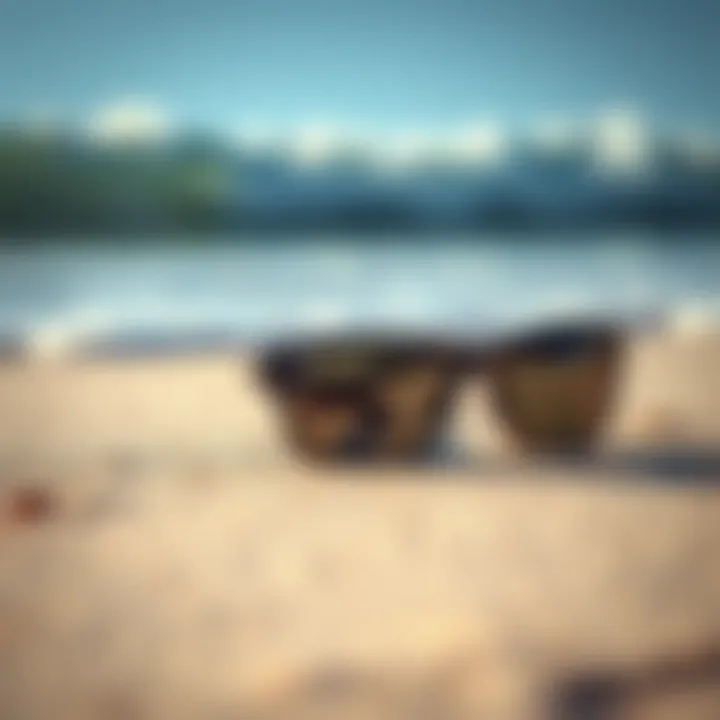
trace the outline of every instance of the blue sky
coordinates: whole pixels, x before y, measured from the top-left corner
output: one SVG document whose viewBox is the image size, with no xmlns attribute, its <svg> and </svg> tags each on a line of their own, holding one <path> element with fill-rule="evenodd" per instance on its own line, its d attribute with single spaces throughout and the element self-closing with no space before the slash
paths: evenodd
<svg viewBox="0 0 720 720">
<path fill-rule="evenodd" d="M 367 123 L 385 129 L 418 125 L 438 128 L 475 117 L 493 118 L 511 127 L 549 116 L 581 117 L 609 105 L 633 105 L 661 124 L 716 129 L 720 127 L 720 95 L 717 91 L 720 62 L 720 2 L 714 0 L 362 0 L 7 0 L 0 0 L 0 119 L 43 110 L 77 119 L 123 97 L 149 98 L 180 120 L 224 128 L 263 123 L 282 127 L 326 117 L 337 122 Z"/>
</svg>

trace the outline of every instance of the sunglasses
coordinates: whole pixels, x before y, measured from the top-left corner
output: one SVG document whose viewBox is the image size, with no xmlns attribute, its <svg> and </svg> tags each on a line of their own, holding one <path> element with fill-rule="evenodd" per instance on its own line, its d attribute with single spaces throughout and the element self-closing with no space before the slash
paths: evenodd
<svg viewBox="0 0 720 720">
<path fill-rule="evenodd" d="M 339 336 L 289 341 L 264 348 L 257 363 L 261 386 L 274 398 L 285 440 L 299 456 L 316 461 L 418 460 L 432 456 L 446 434 L 453 405 L 465 383 L 484 380 L 489 386 L 490 403 L 510 445 L 527 452 L 572 452 L 589 450 L 596 442 L 612 404 L 623 346 L 622 334 L 614 327 L 585 324 L 541 328 L 492 342 L 458 342 L 429 338 Z"/>
</svg>

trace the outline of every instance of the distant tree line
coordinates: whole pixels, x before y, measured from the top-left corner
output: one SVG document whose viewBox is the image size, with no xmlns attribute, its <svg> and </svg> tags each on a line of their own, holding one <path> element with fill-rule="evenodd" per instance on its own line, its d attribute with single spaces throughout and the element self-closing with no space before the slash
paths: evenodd
<svg viewBox="0 0 720 720">
<path fill-rule="evenodd" d="M 0 134 L 0 236 L 40 236 L 137 232 L 214 230 L 226 225 L 225 210 L 214 166 L 199 147 L 190 142 L 167 153 L 150 148 L 130 148 L 94 147 L 80 140 L 29 135 L 25 133 L 5 131 Z"/>
<path fill-rule="evenodd" d="M 348 231 L 368 232 L 436 230 L 446 228 L 504 231 L 529 231 L 562 227 L 593 228 L 629 225 L 661 229 L 696 227 L 720 227 L 720 175 L 716 169 L 692 185 L 680 182 L 678 187 L 662 187 L 643 192 L 619 194 L 582 212 L 539 211 L 511 188 L 479 192 L 476 201 L 470 201 L 464 213 L 429 219 L 417 203 L 378 192 L 355 199 L 292 209 L 271 208 L 261 211 L 243 198 L 243 183 L 253 184 L 252 172 L 244 176 L 242 158 L 230 158 L 229 153 L 204 136 L 188 136 L 168 147 L 95 145 L 80 137 L 35 134 L 10 128 L 0 129 L 0 239 L 45 239 L 70 235 L 83 236 L 160 233 L 234 233 Z"/>
</svg>

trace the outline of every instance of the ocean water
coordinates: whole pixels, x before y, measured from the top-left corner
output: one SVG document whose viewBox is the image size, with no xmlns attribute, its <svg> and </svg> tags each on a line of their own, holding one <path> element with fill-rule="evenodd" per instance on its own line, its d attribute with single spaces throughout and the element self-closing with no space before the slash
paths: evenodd
<svg viewBox="0 0 720 720">
<path fill-rule="evenodd" d="M 555 241 L 544 238 L 439 237 L 420 241 L 346 239 L 222 242 L 198 238 L 190 242 L 126 246 L 121 243 L 65 244 L 29 250 L 0 249 L 0 336 L 20 338 L 40 348 L 65 347 L 129 337 L 199 337 L 256 340 L 296 330 L 350 326 L 413 326 L 470 331 L 557 316 L 597 312 L 623 318 L 646 313 L 682 313 L 720 319 L 720 236 L 660 238 L 637 234 L 565 237 Z"/>
</svg>

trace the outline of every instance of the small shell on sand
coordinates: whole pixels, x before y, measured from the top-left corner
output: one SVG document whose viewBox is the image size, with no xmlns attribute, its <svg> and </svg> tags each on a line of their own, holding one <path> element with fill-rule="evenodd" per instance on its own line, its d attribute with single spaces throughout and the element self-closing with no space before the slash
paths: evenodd
<svg viewBox="0 0 720 720">
<path fill-rule="evenodd" d="M 58 499 L 49 489 L 38 484 L 25 483 L 14 488 L 7 493 L 3 504 L 6 516 L 10 522 L 23 525 L 35 525 L 51 519 L 60 512 Z"/>
</svg>

